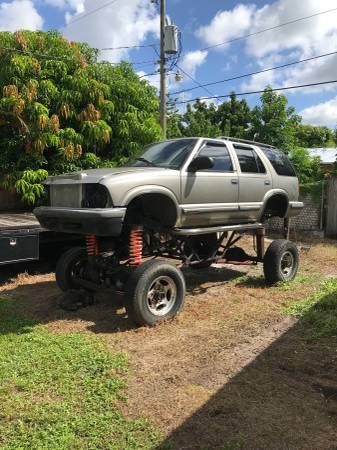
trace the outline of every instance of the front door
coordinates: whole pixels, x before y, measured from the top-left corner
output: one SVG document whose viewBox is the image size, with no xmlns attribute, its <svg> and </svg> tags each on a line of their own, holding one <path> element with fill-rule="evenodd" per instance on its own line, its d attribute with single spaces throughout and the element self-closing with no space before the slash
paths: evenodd
<svg viewBox="0 0 337 450">
<path fill-rule="evenodd" d="M 211 157 L 214 161 L 214 166 L 210 169 L 193 172 L 183 171 L 181 177 L 181 182 L 182 226 L 210 226 L 219 224 L 234 223 L 237 219 L 239 210 L 238 205 L 238 176 L 233 164 L 232 158 L 225 144 L 217 142 L 207 141 L 201 148 L 197 156 L 206 156 Z"/>
</svg>

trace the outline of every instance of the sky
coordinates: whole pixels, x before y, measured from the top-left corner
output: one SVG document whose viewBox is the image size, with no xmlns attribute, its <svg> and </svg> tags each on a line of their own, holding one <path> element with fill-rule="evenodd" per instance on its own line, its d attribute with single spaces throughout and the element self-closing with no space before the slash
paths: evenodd
<svg viewBox="0 0 337 450">
<path fill-rule="evenodd" d="M 206 90 L 199 87 L 190 77 L 202 84 L 216 81 L 331 52 L 337 51 L 337 0 L 278 0 L 274 1 L 194 0 L 167 0 L 167 13 L 171 22 L 176 24 L 181 31 L 182 51 L 175 71 L 168 77 L 169 92 L 173 93 L 186 89 L 197 88 L 190 91 L 172 96 L 183 101 L 215 95 L 225 95 L 232 91 L 243 92 L 264 89 L 267 84 L 276 87 L 312 83 L 337 79 L 337 54 L 285 68 L 210 86 Z M 129 46 L 146 46 L 154 44 L 158 49 L 159 39 L 159 24 L 158 5 L 152 0 L 0 0 L 0 31 L 15 31 L 19 29 L 42 30 L 56 29 L 69 39 L 84 42 L 99 49 Z M 284 92 L 289 102 L 302 116 L 305 123 L 335 127 L 337 123 L 337 84 L 293 90 Z M 125 60 L 134 63 L 135 70 L 142 76 L 157 71 L 158 56 L 152 46 L 132 49 L 102 50 L 99 58 L 115 63 Z M 335 10 L 227 44 L 204 50 L 209 47 L 297 19 L 330 10 Z M 250 95 L 245 97 L 252 107 L 259 101 L 259 95 Z M 157 88 L 160 77 L 156 74 L 145 78 Z M 180 82 L 175 82 L 175 74 L 179 70 L 183 78 Z"/>
</svg>

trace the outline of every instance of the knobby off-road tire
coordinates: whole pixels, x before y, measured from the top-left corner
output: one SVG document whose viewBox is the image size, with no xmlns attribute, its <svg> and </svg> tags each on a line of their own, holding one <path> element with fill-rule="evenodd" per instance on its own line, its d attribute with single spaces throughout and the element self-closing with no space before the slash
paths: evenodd
<svg viewBox="0 0 337 450">
<path fill-rule="evenodd" d="M 73 277 L 79 275 L 80 265 L 87 260 L 87 253 L 85 248 L 80 247 L 76 247 L 70 249 L 63 254 L 59 259 L 56 266 L 56 280 L 57 284 L 61 290 L 65 292 L 76 287 L 73 281 Z"/>
<path fill-rule="evenodd" d="M 268 283 L 276 283 L 282 281 L 292 281 L 295 277 L 297 273 L 299 265 L 299 253 L 296 245 L 292 241 L 280 239 L 281 240 L 274 240 L 270 245 L 265 253 L 263 266 L 265 278 Z"/>
<path fill-rule="evenodd" d="M 153 326 L 158 323 L 172 318 L 177 315 L 182 308 L 184 304 L 186 288 L 184 277 L 181 271 L 173 265 L 164 260 L 153 259 L 145 262 L 136 268 L 131 275 L 127 283 L 126 292 L 126 308 L 128 315 L 136 324 L 141 326 L 145 325 L 149 326 Z"/>
</svg>

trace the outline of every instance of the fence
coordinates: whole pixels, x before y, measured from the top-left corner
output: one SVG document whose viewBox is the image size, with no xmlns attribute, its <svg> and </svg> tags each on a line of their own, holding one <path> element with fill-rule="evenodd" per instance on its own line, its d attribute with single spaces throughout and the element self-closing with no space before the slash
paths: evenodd
<svg viewBox="0 0 337 450">
<path fill-rule="evenodd" d="M 302 186 L 299 200 L 304 203 L 304 207 L 298 215 L 291 219 L 290 225 L 291 229 L 301 232 L 310 232 L 323 230 L 325 223 L 325 205 L 326 201 L 325 184 L 320 182 L 315 185 L 315 193 L 310 193 L 305 191 L 306 186 Z M 270 231 L 274 231 L 278 232 L 283 230 L 283 220 L 279 218 L 275 217 L 268 221 L 267 230 Z"/>
<path fill-rule="evenodd" d="M 332 238 L 337 238 L 337 177 L 331 177 L 328 182 L 327 190 L 326 209 L 326 236 Z"/>
</svg>

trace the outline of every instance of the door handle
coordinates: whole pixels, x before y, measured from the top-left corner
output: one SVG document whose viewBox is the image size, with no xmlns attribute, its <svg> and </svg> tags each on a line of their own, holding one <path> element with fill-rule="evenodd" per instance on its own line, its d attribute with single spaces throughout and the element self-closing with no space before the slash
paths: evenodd
<svg viewBox="0 0 337 450">
<path fill-rule="evenodd" d="M 231 179 L 231 183 L 234 184 L 238 184 L 238 179 Z"/>
<path fill-rule="evenodd" d="M 272 183 L 268 180 L 265 180 L 264 183 L 265 185 L 269 185 Z"/>
</svg>

